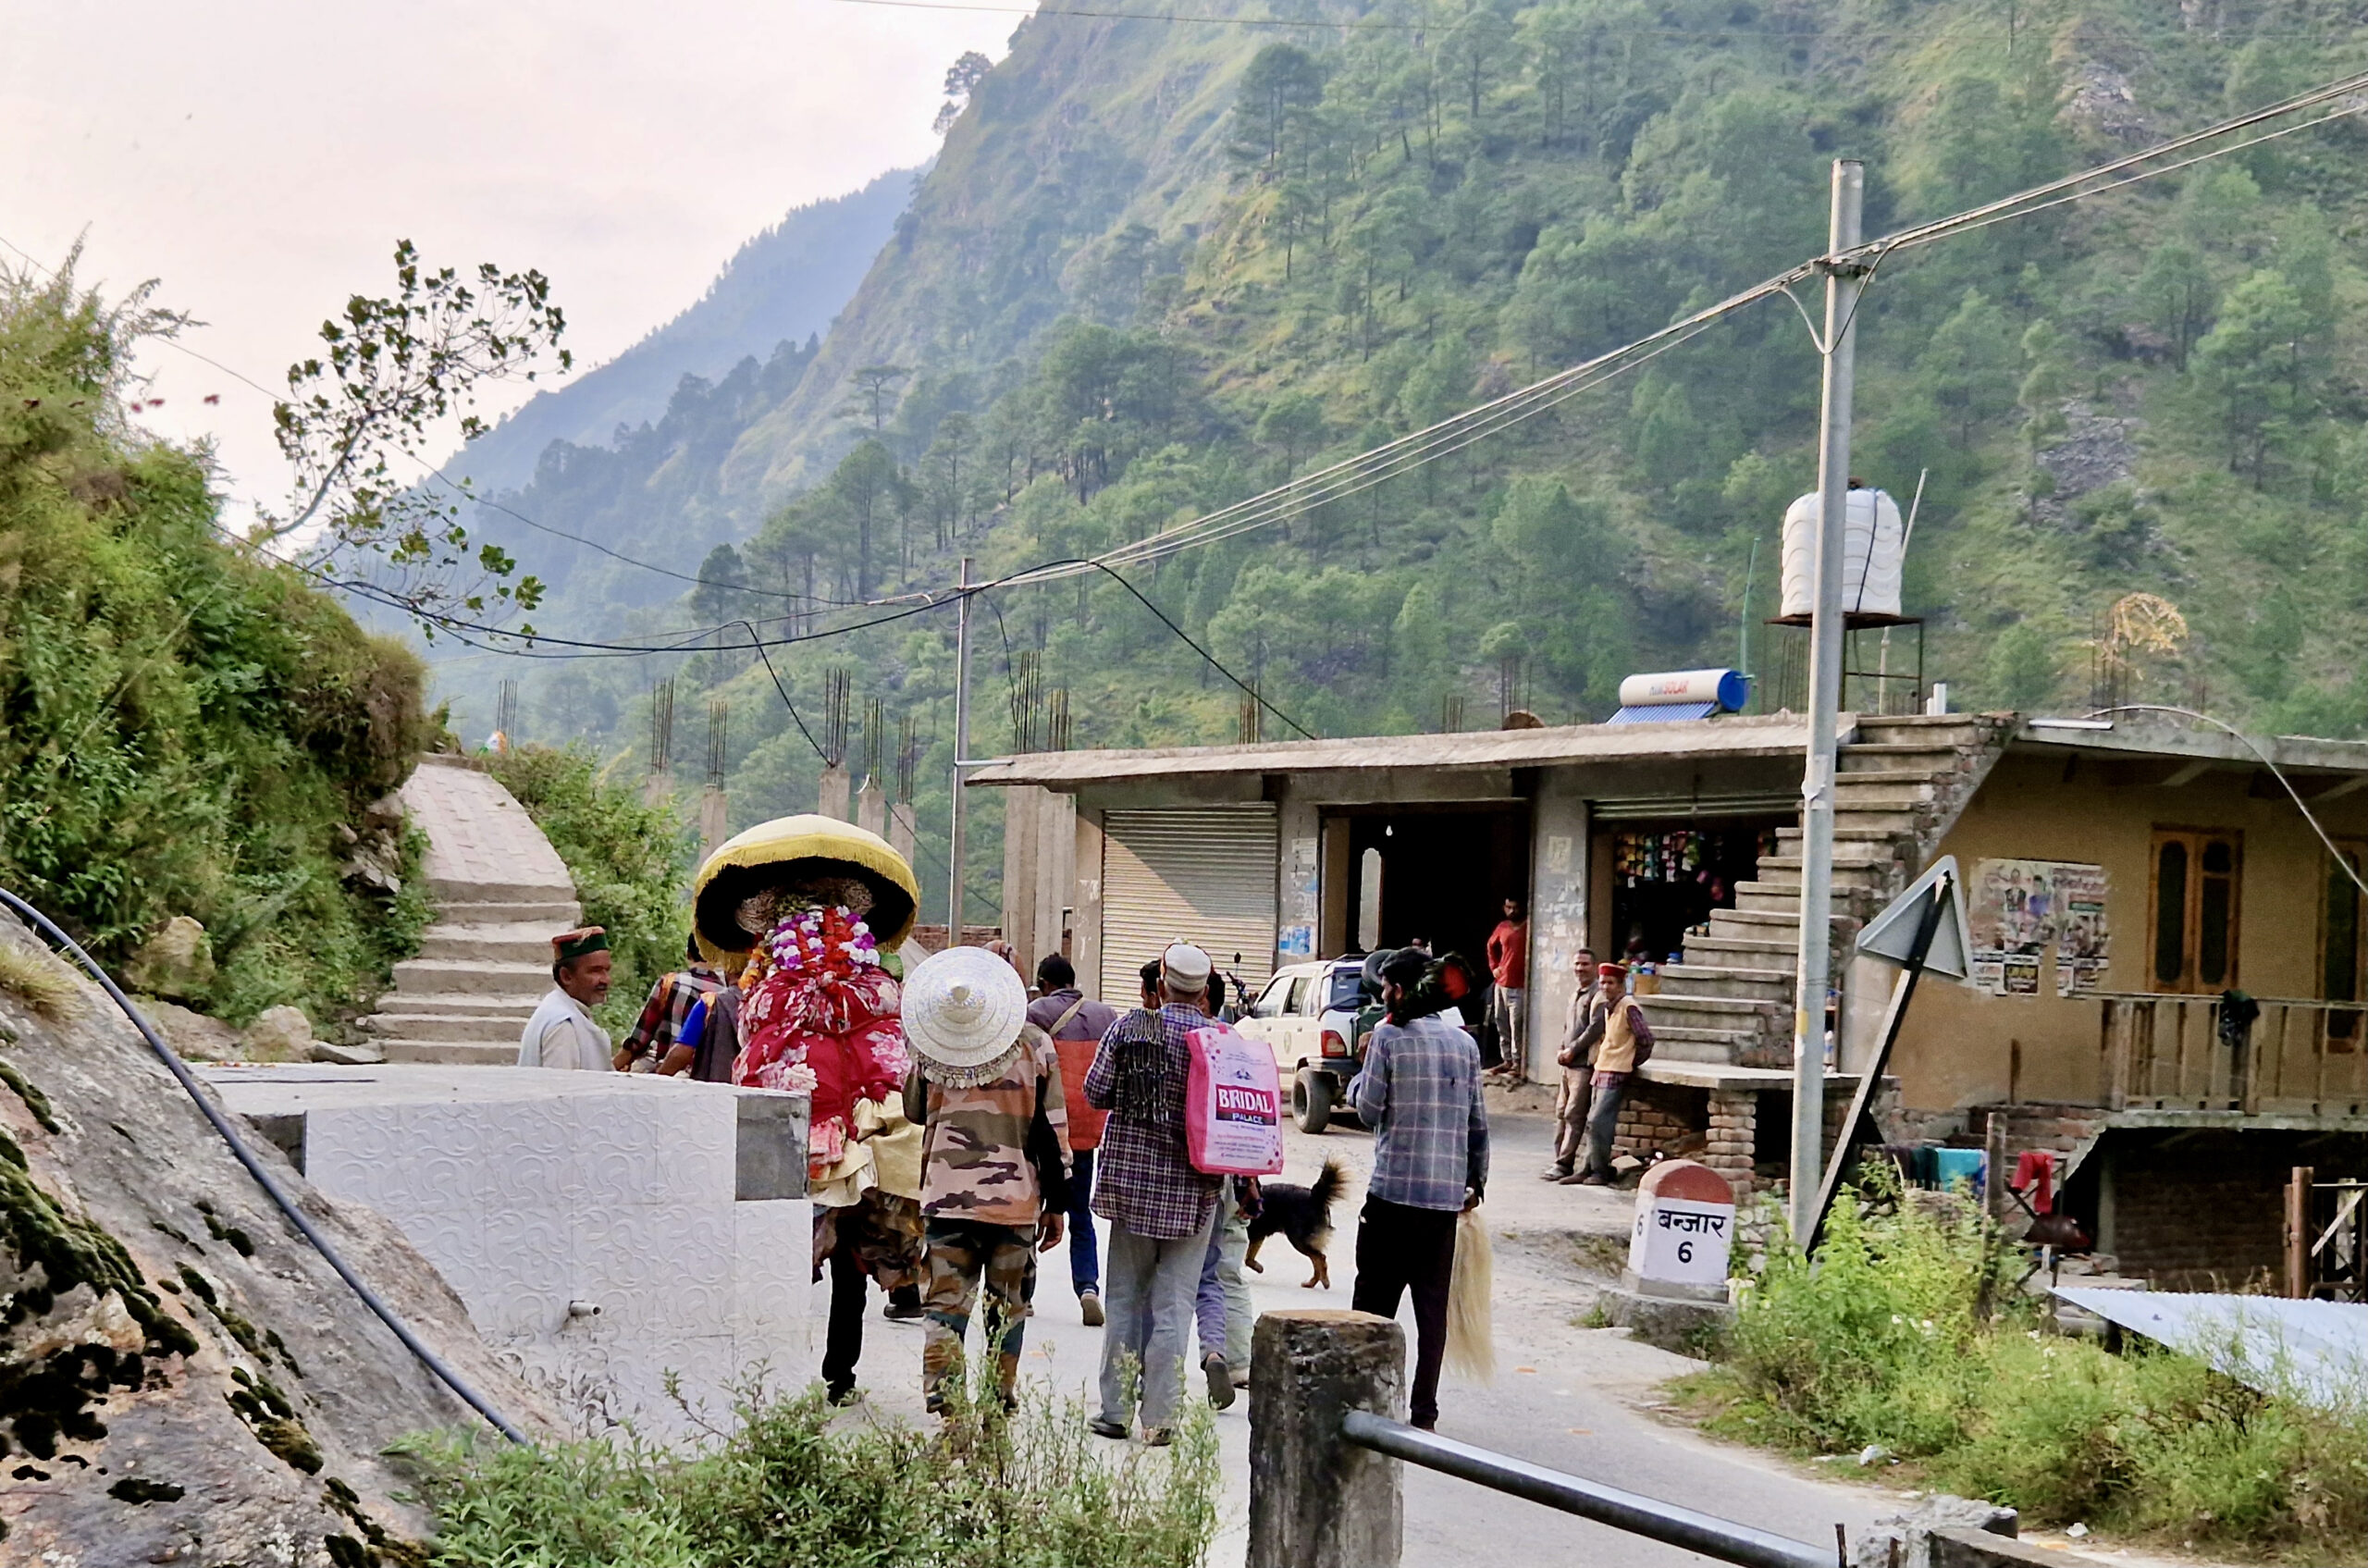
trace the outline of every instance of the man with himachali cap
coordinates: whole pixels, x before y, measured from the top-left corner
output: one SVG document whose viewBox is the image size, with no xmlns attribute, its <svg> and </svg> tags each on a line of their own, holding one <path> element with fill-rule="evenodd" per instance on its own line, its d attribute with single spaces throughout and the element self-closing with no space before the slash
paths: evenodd
<svg viewBox="0 0 2368 1568">
<path fill-rule="evenodd" d="M 1101 1412 L 1089 1425 L 1098 1437 L 1126 1439 L 1140 1399 L 1143 1439 L 1153 1447 L 1169 1441 L 1221 1179 L 1197 1170 L 1189 1158 L 1186 1122 L 1191 1031 L 1203 1027 L 1213 966 L 1205 951 L 1180 941 L 1167 947 L 1160 959 L 1158 1008 L 1131 1011 L 1112 1023 L 1087 1075 L 1083 1094 L 1089 1105 L 1112 1112 L 1104 1130 L 1092 1207 L 1111 1224 L 1105 1278 L 1107 1323 L 1100 1377 Z"/>
<path fill-rule="evenodd" d="M 607 1072 L 612 1069 L 611 1043 L 604 1030 L 591 1018 L 589 1009 L 606 1000 L 611 985 L 613 961 L 603 927 L 586 927 L 552 937 L 554 988 L 544 997 L 522 1032 L 517 1066 Z"/>
</svg>

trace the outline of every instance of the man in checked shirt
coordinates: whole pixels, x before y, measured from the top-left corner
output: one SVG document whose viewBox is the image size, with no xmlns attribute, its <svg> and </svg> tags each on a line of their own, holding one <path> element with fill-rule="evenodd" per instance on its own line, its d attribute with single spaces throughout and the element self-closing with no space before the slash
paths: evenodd
<svg viewBox="0 0 2368 1568">
<path fill-rule="evenodd" d="M 1432 961 L 1411 948 L 1394 955 L 1381 965 L 1386 1017 L 1375 1029 L 1361 1071 L 1349 1089 L 1350 1104 L 1375 1136 L 1375 1163 L 1359 1224 L 1353 1309 L 1394 1319 L 1402 1293 L 1412 1290 L 1418 1346 L 1411 1404 L 1412 1425 L 1428 1431 L 1437 1426 L 1437 1387 L 1444 1354 L 1457 1216 L 1480 1203 L 1488 1172 L 1488 1138 L 1478 1048 L 1469 1034 L 1436 1011 L 1414 1018 L 1412 995 Z"/>
<path fill-rule="evenodd" d="M 1152 1447 L 1169 1443 L 1197 1291 L 1216 1208 L 1220 1178 L 1197 1171 L 1189 1157 L 1185 1120 L 1191 1031 L 1204 1027 L 1213 965 L 1204 950 L 1181 941 L 1167 946 L 1156 967 L 1157 1006 L 1124 1014 L 1106 1031 L 1083 1086 L 1088 1105 L 1110 1111 L 1100 1148 L 1092 1206 L 1111 1226 L 1105 1280 L 1107 1324 L 1100 1375 L 1101 1412 L 1089 1425 L 1097 1436 L 1124 1440 L 1140 1399 L 1143 1439 Z"/>
<path fill-rule="evenodd" d="M 662 975 L 653 986 L 635 1029 L 617 1045 L 612 1065 L 615 1070 L 672 1076 L 687 1074 L 694 1064 L 698 1040 L 684 1037 L 684 1026 L 697 1002 L 714 996 L 726 987 L 724 976 L 706 961 L 694 933 L 686 943 L 685 968 Z"/>
</svg>

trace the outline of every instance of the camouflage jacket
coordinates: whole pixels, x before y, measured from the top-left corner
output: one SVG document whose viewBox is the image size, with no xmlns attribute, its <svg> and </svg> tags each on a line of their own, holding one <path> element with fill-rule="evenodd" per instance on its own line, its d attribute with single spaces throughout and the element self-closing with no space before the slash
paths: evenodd
<svg viewBox="0 0 2368 1568">
<path fill-rule="evenodd" d="M 907 1118 L 924 1127 L 921 1207 L 930 1216 L 1024 1227 L 1037 1222 L 1046 1185 L 1066 1190 L 1070 1160 L 1057 1052 L 1049 1037 L 1039 1028 L 1023 1026 L 1020 1049 L 1001 1079 L 973 1087 L 956 1087 L 927 1081 L 917 1068 L 907 1077 L 904 1093 Z M 1031 1159 L 1030 1130 L 1041 1122 L 1042 1126 Z"/>
</svg>

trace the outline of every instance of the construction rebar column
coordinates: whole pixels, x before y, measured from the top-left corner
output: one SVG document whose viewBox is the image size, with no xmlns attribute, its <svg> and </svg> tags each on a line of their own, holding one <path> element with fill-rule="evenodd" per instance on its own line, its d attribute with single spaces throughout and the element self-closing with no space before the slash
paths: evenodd
<svg viewBox="0 0 2368 1568">
<path fill-rule="evenodd" d="M 960 561 L 960 598 L 957 609 L 953 773 L 949 842 L 949 907 L 947 945 L 959 945 L 962 939 L 964 898 L 965 807 L 964 763 L 968 759 L 968 733 L 969 704 L 971 583 L 973 558 L 965 555 Z"/>
<path fill-rule="evenodd" d="M 1819 466 L 1819 524 L 1817 543 L 1807 706 L 1810 731 L 1803 784 L 1799 945 L 1794 1043 L 1794 1117 L 1789 1197 L 1793 1235 L 1806 1245 L 1814 1229 L 1823 1154 L 1826 1000 L 1830 983 L 1834 791 L 1844 635 L 1843 599 L 1854 385 L 1855 320 L 1862 280 L 1858 265 L 1834 259 L 1859 244 L 1864 173 L 1860 161 L 1841 158 L 1832 166 Z"/>
</svg>

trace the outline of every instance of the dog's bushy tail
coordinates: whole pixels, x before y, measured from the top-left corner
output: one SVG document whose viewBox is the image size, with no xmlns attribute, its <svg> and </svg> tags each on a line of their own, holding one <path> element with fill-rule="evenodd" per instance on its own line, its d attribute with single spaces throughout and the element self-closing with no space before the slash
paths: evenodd
<svg viewBox="0 0 2368 1568">
<path fill-rule="evenodd" d="M 1309 1190 L 1311 1200 L 1320 1215 L 1328 1220 L 1330 1210 L 1342 1191 L 1346 1179 L 1344 1169 L 1336 1158 L 1327 1157 Z"/>
</svg>

